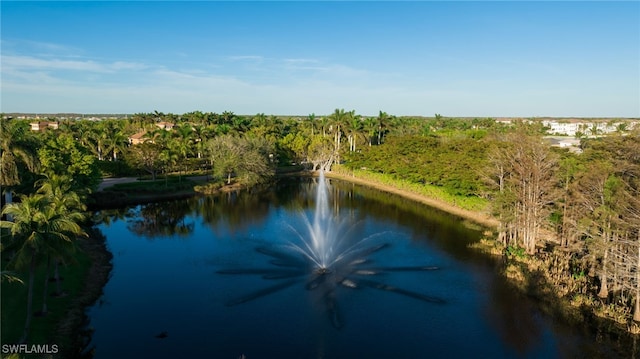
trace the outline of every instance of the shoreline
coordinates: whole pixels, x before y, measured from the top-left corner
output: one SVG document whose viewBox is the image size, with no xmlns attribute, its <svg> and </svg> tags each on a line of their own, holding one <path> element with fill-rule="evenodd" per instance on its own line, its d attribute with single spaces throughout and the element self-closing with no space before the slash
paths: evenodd
<svg viewBox="0 0 640 359">
<path fill-rule="evenodd" d="M 71 342 L 68 348 L 63 348 L 64 357 L 80 357 L 82 352 L 91 351 L 88 345 L 91 334 L 91 330 L 84 327 L 87 319 L 86 310 L 91 306 L 95 304 L 102 294 L 104 285 L 108 282 L 112 267 L 112 255 L 107 246 L 106 239 L 99 233 L 92 231 L 91 237 L 83 247 L 92 260 L 92 265 L 87 274 L 87 281 L 83 289 L 79 298 L 73 302 L 68 312 L 69 318 L 65 318 L 60 322 L 55 338 L 67 337 Z M 324 172 L 327 178 L 355 184 L 397 195 L 410 200 L 420 203 L 491 229 L 496 229 L 499 221 L 485 213 L 463 209 L 446 202 L 428 197 L 417 193 L 353 176 L 332 172 Z M 611 323 L 603 318 L 595 318 L 592 312 L 588 315 L 582 313 L 581 317 L 582 323 L 588 323 L 596 327 L 604 326 L 608 328 L 607 332 L 611 335 L 620 335 L 621 333 L 609 327 Z M 291 176 L 304 177 L 316 177 L 319 173 L 311 171 L 298 171 L 279 175 L 285 177 Z M 557 303 L 547 301 L 555 297 L 546 297 L 541 293 L 536 293 L 537 300 L 544 304 Z M 154 201 L 174 199 L 159 195 Z M 573 307 L 571 312 L 582 312 L 586 309 Z M 517 287 L 512 278 L 505 276 L 506 280 Z M 533 295 L 526 291 L 522 292 L 526 295 Z M 62 332 L 60 328 L 65 328 L 67 332 Z"/>
<path fill-rule="evenodd" d="M 86 352 L 91 339 L 91 329 L 85 328 L 87 321 L 87 309 L 96 303 L 103 294 L 103 289 L 109 279 L 113 266 L 112 261 L 113 255 L 107 248 L 106 238 L 98 231 L 94 229 L 92 224 L 88 239 L 79 242 L 79 248 L 91 259 L 91 265 L 86 273 L 85 282 L 78 296 L 70 304 L 66 314 L 57 325 L 56 332 L 52 337 L 55 343 L 62 343 L 60 354 L 65 358 L 86 358 Z"/>
<path fill-rule="evenodd" d="M 413 192 L 396 188 L 392 186 L 383 184 L 373 181 L 329 171 L 325 173 L 325 177 L 353 183 L 377 189 L 381 191 L 398 195 L 403 197 L 429 206 L 442 211 L 459 217 L 489 228 L 496 229 L 499 224 L 498 220 L 485 213 L 467 210 L 456 206 L 446 202 Z"/>
<path fill-rule="evenodd" d="M 108 250 L 106 238 L 92 227 L 90 238 L 80 244 L 82 249 L 91 259 L 91 265 L 86 275 L 85 284 L 79 296 L 71 304 L 65 317 L 59 322 L 54 338 L 55 342 L 63 342 L 66 338 L 68 347 L 61 348 L 64 357 L 74 358 L 85 357 L 90 351 L 91 328 L 85 328 L 87 318 L 86 311 L 99 300 L 108 281 L 113 266 L 112 262 L 113 254 Z M 375 189 L 400 196 L 486 227 L 493 228 L 498 227 L 498 221 L 486 214 L 463 209 L 446 202 L 405 190 L 373 181 L 329 171 L 324 174 L 328 178 L 347 182 Z M 184 193 L 165 193 L 151 194 L 134 198 L 113 197 L 113 193 L 99 191 L 105 200 L 105 193 L 109 197 L 111 206 L 102 206 L 98 203 L 93 203 L 92 210 L 136 204 L 186 198 L 202 194 L 195 191 Z M 279 174 L 282 176 L 314 177 L 318 176 L 317 172 L 299 171 Z M 222 188 L 217 192 L 224 192 Z"/>
</svg>

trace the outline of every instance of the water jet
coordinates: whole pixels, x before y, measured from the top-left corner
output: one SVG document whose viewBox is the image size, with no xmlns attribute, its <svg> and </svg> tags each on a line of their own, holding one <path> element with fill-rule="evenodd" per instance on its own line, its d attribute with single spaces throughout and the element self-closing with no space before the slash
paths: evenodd
<svg viewBox="0 0 640 359">
<path fill-rule="evenodd" d="M 359 222 L 348 216 L 339 216 L 331 209 L 336 207 L 336 203 L 330 204 L 327 179 L 320 170 L 315 196 L 315 206 L 312 216 L 301 214 L 303 226 L 286 225 L 295 235 L 283 245 L 275 245 L 268 247 L 257 247 L 258 252 L 272 258 L 269 263 L 278 268 L 254 268 L 219 270 L 219 274 L 253 275 L 257 274 L 268 280 L 289 279 L 288 281 L 263 288 L 227 302 L 229 307 L 255 300 L 285 289 L 302 282 L 308 291 L 320 291 L 324 300 L 330 321 L 335 328 L 342 328 L 341 316 L 338 312 L 338 288 L 358 289 L 363 288 L 377 289 L 434 304 L 446 304 L 444 299 L 396 287 L 370 278 L 393 272 L 417 272 L 432 271 L 438 267 L 430 266 L 372 267 L 374 254 L 390 247 L 390 243 L 379 241 L 385 233 L 376 233 L 361 238 L 357 230 Z"/>
</svg>

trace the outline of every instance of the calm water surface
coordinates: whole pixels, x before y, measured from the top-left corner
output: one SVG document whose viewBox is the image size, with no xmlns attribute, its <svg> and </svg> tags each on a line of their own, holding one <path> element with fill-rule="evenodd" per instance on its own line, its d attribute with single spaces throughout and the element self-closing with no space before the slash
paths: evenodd
<svg viewBox="0 0 640 359">
<path fill-rule="evenodd" d="M 279 262 L 277 250 L 304 232 L 305 219 L 313 216 L 316 185 L 312 179 L 285 180 L 266 193 L 242 193 L 147 205 L 123 210 L 97 213 L 103 220 L 99 227 L 107 238 L 108 248 L 114 254 L 112 275 L 99 302 L 88 311 L 96 358 L 238 358 L 243 355 L 247 358 L 456 358 L 469 357 L 492 358 L 520 358 L 589 357 L 598 354 L 599 346 L 578 329 L 566 327 L 541 314 L 531 302 L 508 289 L 496 274 L 496 265 L 489 259 L 468 249 L 467 245 L 479 239 L 482 232 L 453 217 L 421 205 L 383 193 L 335 181 L 330 186 L 330 208 L 345 220 L 344 235 L 357 240 L 364 238 L 379 250 L 363 255 L 363 265 L 378 270 L 376 276 L 354 274 L 342 282 L 330 280 L 310 284 L 311 273 L 292 273 L 300 270 Z M 400 270 L 410 267 L 430 270 Z M 345 284 L 357 283 L 356 289 Z"/>
</svg>

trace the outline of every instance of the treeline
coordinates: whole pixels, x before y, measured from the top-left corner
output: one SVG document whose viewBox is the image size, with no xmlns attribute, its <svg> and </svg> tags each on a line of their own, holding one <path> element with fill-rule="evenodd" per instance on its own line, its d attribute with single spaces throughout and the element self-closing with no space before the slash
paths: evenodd
<svg viewBox="0 0 640 359">
<path fill-rule="evenodd" d="M 500 223 L 496 239 L 511 253 L 550 257 L 562 264 L 557 277 L 579 279 L 580 286 L 555 280 L 569 289 L 562 291 L 563 296 L 583 296 L 589 305 L 613 308 L 627 320 L 640 320 L 640 130 L 581 140 L 580 153 L 550 146 L 542 137 L 545 131 L 541 124 L 520 122 L 508 126 L 491 119 L 454 119 L 436 115 L 430 118 L 396 117 L 381 111 L 378 116 L 368 117 L 340 108 L 327 116 L 285 117 L 264 115 L 239 116 L 231 112 L 215 113 L 190 112 L 185 114 L 139 113 L 126 119 L 97 121 L 62 120 L 57 128 L 34 133 L 26 120 L 2 120 L 1 146 L 2 166 L 0 181 L 6 195 L 5 203 L 12 202 L 11 193 L 19 194 L 21 203 L 27 203 L 29 196 L 45 195 L 41 181 L 61 178 L 68 183 L 60 193 L 78 193 L 82 202 L 88 192 L 95 190 L 101 176 L 147 175 L 154 180 L 160 174 L 210 173 L 219 185 L 234 184 L 249 186 L 270 180 L 277 167 L 294 166 L 300 168 L 330 170 L 335 163 L 353 171 L 364 171 L 424 186 L 434 186 L 449 194 L 453 200 L 481 199 Z M 6 243 L 21 243 L 23 234 L 16 233 Z"/>
</svg>

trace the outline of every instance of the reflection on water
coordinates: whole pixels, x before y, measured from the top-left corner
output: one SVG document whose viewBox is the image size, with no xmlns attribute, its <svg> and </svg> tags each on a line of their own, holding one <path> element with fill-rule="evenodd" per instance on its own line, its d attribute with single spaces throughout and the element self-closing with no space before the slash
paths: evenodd
<svg viewBox="0 0 640 359">
<path fill-rule="evenodd" d="M 326 307 L 326 311 L 333 326 L 340 329 L 343 325 L 342 314 L 339 307 L 337 290 L 341 288 L 355 289 L 370 288 L 394 293 L 429 303 L 444 304 L 444 299 L 392 286 L 375 279 L 390 272 L 412 272 L 433 271 L 439 268 L 432 266 L 403 266 L 389 267 L 375 266 L 368 258 L 368 256 L 384 249 L 389 245 L 377 245 L 352 251 L 328 267 L 319 267 L 306 256 L 300 256 L 298 252 L 289 252 L 284 248 L 275 249 L 269 248 L 258 248 L 257 251 L 271 257 L 272 268 L 249 268 L 218 270 L 218 274 L 247 275 L 259 275 L 263 279 L 269 281 L 278 281 L 278 283 L 231 300 L 225 303 L 230 306 L 236 305 L 261 298 L 297 284 L 304 284 L 305 290 L 316 290 L 320 292 Z"/>
<path fill-rule="evenodd" d="M 114 254 L 112 275 L 99 302 L 88 311 L 97 358 L 128 357 L 190 357 L 253 358 L 276 357 L 384 358 L 447 357 L 597 357 L 612 353 L 610 344 L 596 340 L 591 333 L 542 314 L 530 298 L 519 296 L 500 279 L 495 261 L 467 248 L 467 244 L 479 239 L 480 232 L 460 225 L 459 219 L 407 200 L 334 180 L 327 188 L 329 214 L 319 233 L 331 232 L 335 242 L 330 246 L 309 244 L 315 221 L 318 179 L 294 179 L 280 182 L 269 191 L 251 193 L 243 192 L 142 206 L 119 211 L 103 211 L 96 214 L 110 250 Z M 312 253 L 316 248 L 328 251 L 331 246 L 333 253 L 326 256 Z"/>
<path fill-rule="evenodd" d="M 218 270 L 218 274 L 249 275 L 259 275 L 267 281 L 279 281 L 277 283 L 255 291 L 227 302 L 229 306 L 240 304 L 267 296 L 302 282 L 306 290 L 316 290 L 320 292 L 326 307 L 325 309 L 333 326 L 338 329 L 343 326 L 342 315 L 339 308 L 337 290 L 341 288 L 357 289 L 370 288 L 394 293 L 430 303 L 444 304 L 444 299 L 392 286 L 376 279 L 390 272 L 409 272 L 432 271 L 439 268 L 431 266 L 376 266 L 372 256 L 391 245 L 386 242 L 375 244 L 375 239 L 387 234 L 383 232 L 360 238 L 361 231 L 356 230 L 361 221 L 354 221 L 350 214 L 338 216 L 340 206 L 338 202 L 329 198 L 327 182 L 322 171 L 316 188 L 315 207 L 311 221 L 301 212 L 304 225 L 301 229 L 287 223 L 287 227 L 295 234 L 283 246 L 259 247 L 257 251 L 271 258 L 269 268 L 249 268 Z"/>
</svg>

